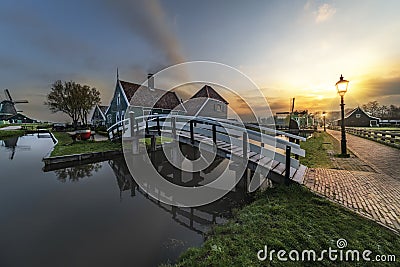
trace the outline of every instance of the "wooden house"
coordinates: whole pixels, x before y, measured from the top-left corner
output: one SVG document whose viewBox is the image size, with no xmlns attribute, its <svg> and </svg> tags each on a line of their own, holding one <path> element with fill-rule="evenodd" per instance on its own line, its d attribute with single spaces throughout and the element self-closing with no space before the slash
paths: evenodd
<svg viewBox="0 0 400 267">
<path fill-rule="evenodd" d="M 175 92 L 166 91 L 161 89 L 154 88 L 154 78 L 150 75 L 148 79 L 148 86 L 143 86 L 139 84 L 129 82 L 120 80 L 117 74 L 116 86 L 112 99 L 108 108 L 105 113 L 106 121 L 106 126 L 108 127 L 124 119 L 126 114 L 125 113 L 128 106 L 131 105 L 136 117 L 152 114 L 167 114 L 171 113 L 181 114 L 185 113 L 184 107 L 180 106 L 181 102 Z"/>
<path fill-rule="evenodd" d="M 345 122 L 345 126 L 352 127 L 368 127 L 379 126 L 380 118 L 374 117 L 370 115 L 365 112 L 359 107 L 357 107 L 345 115 L 344 122 Z M 336 125 L 339 126 L 341 125 L 341 119 L 337 120 L 336 121 Z"/>
<path fill-rule="evenodd" d="M 108 106 L 100 105 L 96 105 L 91 118 L 91 124 L 96 127 L 101 126 L 105 126 L 106 122 L 106 115 L 105 115 L 108 108 Z"/>
<path fill-rule="evenodd" d="M 228 102 L 209 85 L 205 85 L 194 95 L 184 104 L 185 108 L 187 111 L 187 115 L 192 116 L 199 116 L 217 118 L 227 119 Z"/>
</svg>

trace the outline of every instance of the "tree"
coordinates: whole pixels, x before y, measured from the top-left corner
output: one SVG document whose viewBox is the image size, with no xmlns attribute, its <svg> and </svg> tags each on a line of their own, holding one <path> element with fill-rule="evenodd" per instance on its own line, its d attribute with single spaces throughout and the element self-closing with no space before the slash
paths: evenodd
<svg viewBox="0 0 400 267">
<path fill-rule="evenodd" d="M 366 104 L 365 103 L 362 107 L 365 111 L 370 113 L 373 116 L 379 116 L 380 109 L 378 101 L 371 101 Z"/>
<path fill-rule="evenodd" d="M 47 96 L 47 100 L 45 103 L 53 113 L 62 112 L 68 115 L 72 120 L 75 130 L 79 121 L 86 125 L 87 123 L 87 116 L 89 112 L 95 105 L 100 103 L 100 92 L 96 88 L 92 88 L 87 85 L 81 85 L 72 81 L 67 82 L 59 80 L 53 83 L 50 92 Z"/>
</svg>

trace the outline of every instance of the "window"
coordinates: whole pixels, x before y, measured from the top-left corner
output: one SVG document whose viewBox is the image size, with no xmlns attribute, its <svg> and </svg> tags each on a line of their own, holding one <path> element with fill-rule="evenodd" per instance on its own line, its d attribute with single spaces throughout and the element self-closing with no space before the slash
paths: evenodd
<svg viewBox="0 0 400 267">
<path fill-rule="evenodd" d="M 120 93 L 118 93 L 117 98 L 117 106 L 120 106 Z"/>
<path fill-rule="evenodd" d="M 108 123 L 112 123 L 112 116 L 113 115 L 109 114 L 107 116 L 107 121 Z"/>
<path fill-rule="evenodd" d="M 220 104 L 215 104 L 214 108 L 215 110 L 216 111 L 221 112 L 222 110 L 222 105 Z"/>
<path fill-rule="evenodd" d="M 360 118 L 361 116 L 361 114 L 356 114 L 356 118 Z"/>
<path fill-rule="evenodd" d="M 116 112 L 116 122 L 120 121 L 119 120 L 119 112 Z"/>
<path fill-rule="evenodd" d="M 124 120 L 125 111 L 122 111 L 121 120 Z"/>
</svg>

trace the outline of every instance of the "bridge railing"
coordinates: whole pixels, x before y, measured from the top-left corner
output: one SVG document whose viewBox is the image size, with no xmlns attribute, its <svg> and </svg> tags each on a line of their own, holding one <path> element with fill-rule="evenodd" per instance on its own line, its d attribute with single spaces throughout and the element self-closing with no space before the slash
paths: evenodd
<svg viewBox="0 0 400 267">
<path fill-rule="evenodd" d="M 306 139 L 302 137 L 261 126 L 255 126 L 261 131 L 257 131 L 243 127 L 238 122 L 234 121 L 221 119 L 178 115 L 150 115 L 135 117 L 133 113 L 130 113 L 130 117 L 108 128 L 110 139 L 118 137 L 125 137 L 157 135 L 168 135 L 177 140 L 182 136 L 188 138 L 193 144 L 199 136 L 205 137 L 218 148 L 218 144 L 229 144 L 241 148 L 243 158 L 248 159 L 250 155 L 258 154 L 286 165 L 286 175 L 290 175 L 290 168 L 298 169 L 300 165 L 298 158 L 299 156 L 304 157 L 306 152 L 301 148 L 299 143 L 292 142 L 276 137 L 277 134 L 300 141 L 305 141 Z"/>
</svg>

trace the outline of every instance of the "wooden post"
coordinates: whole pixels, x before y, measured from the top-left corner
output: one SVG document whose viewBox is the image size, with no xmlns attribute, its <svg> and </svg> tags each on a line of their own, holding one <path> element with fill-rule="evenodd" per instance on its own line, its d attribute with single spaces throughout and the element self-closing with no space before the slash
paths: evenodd
<svg viewBox="0 0 400 267">
<path fill-rule="evenodd" d="M 217 145 L 216 140 L 217 142 L 216 131 L 216 125 L 212 125 L 212 135 L 214 144 Z"/>
<path fill-rule="evenodd" d="M 296 139 L 296 144 L 300 145 L 298 144 L 300 144 L 300 140 L 298 139 Z M 299 155 L 296 154 L 295 157 L 296 161 L 297 160 L 299 159 Z"/>
<path fill-rule="evenodd" d="M 242 144 L 243 152 L 243 160 L 246 161 L 248 160 L 248 136 L 247 131 L 244 131 L 243 134 L 243 146 Z"/>
<path fill-rule="evenodd" d="M 194 131 L 193 120 L 190 120 L 190 136 L 191 142 L 193 145 L 194 141 Z"/>
<path fill-rule="evenodd" d="M 158 135 L 161 136 L 161 134 L 160 121 L 159 116 L 156 117 L 157 127 Z"/>
<path fill-rule="evenodd" d="M 171 117 L 171 123 L 172 133 L 172 137 L 175 141 L 177 139 L 176 124 L 176 117 Z"/>
<path fill-rule="evenodd" d="M 146 118 L 146 134 L 149 134 L 149 129 L 148 122 L 148 118 Z"/>
<path fill-rule="evenodd" d="M 135 155 L 139 154 L 139 138 L 137 136 L 133 136 L 132 139 L 132 154 L 136 154 Z"/>
<path fill-rule="evenodd" d="M 290 158 L 291 152 L 291 146 L 286 146 L 286 154 L 285 175 L 285 184 L 288 185 L 289 185 L 290 181 L 290 166 L 291 156 Z"/>
<path fill-rule="evenodd" d="M 155 135 L 151 135 L 151 152 L 157 151 L 156 150 L 156 137 Z"/>
<path fill-rule="evenodd" d="M 132 134 L 130 134 L 132 138 L 135 134 L 135 128 L 134 130 L 135 126 L 135 115 L 133 111 L 131 111 L 129 112 L 130 124 L 130 132 Z"/>
</svg>

